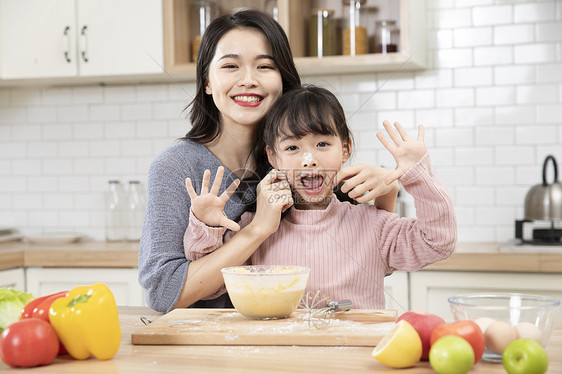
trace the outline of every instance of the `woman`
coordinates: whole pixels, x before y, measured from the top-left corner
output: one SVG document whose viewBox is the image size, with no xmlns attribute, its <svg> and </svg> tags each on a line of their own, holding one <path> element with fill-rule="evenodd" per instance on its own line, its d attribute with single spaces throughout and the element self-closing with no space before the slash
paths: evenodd
<svg viewBox="0 0 562 374">
<path fill-rule="evenodd" d="M 248 10 L 217 18 L 210 24 L 201 40 L 197 61 L 197 93 L 191 104 L 190 116 L 192 128 L 180 142 L 163 151 L 151 164 L 148 179 L 148 202 L 139 255 L 139 281 L 145 290 L 147 303 L 152 309 L 165 312 L 177 307 L 232 307 L 227 294 L 218 299 L 201 301 L 221 286 L 220 268 L 243 264 L 252 253 L 218 251 L 190 263 L 184 256 L 183 236 L 189 221 L 190 200 L 184 182 L 188 177 L 198 189 L 201 185 L 205 169 L 216 170 L 221 166 L 225 168 L 223 182 L 226 187 L 240 178 L 242 184 L 224 207 L 225 216 L 235 221 L 256 202 L 256 184 L 267 169 L 267 164 L 254 162 L 259 156 L 253 154 L 257 131 L 265 115 L 279 96 L 300 85 L 300 78 L 294 64 L 288 40 L 282 28 L 270 17 L 258 11 Z M 388 194 L 391 207 L 397 192 L 381 191 L 385 173 L 381 168 L 365 168 L 355 165 L 340 176 L 348 179 L 346 190 L 352 198 L 373 198 L 379 195 Z M 236 234 L 231 240 L 254 243 L 246 248 L 256 247 L 266 239 L 250 225 Z"/>
</svg>

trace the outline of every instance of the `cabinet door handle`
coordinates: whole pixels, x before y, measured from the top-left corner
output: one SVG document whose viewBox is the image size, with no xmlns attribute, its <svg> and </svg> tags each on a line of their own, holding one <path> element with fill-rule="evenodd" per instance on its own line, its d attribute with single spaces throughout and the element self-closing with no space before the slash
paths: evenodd
<svg viewBox="0 0 562 374">
<path fill-rule="evenodd" d="M 66 26 L 63 33 L 63 39 L 65 47 L 64 56 L 67 63 L 71 63 L 70 44 L 71 46 L 70 39 L 70 26 Z"/>
<path fill-rule="evenodd" d="M 88 62 L 89 61 L 88 54 L 88 44 L 87 29 L 87 25 L 83 25 L 81 29 L 81 55 L 84 62 Z"/>
</svg>

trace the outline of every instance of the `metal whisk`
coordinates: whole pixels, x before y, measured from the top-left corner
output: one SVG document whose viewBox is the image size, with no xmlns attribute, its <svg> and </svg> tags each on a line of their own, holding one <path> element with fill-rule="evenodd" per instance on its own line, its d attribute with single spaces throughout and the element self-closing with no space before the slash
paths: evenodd
<svg viewBox="0 0 562 374">
<path fill-rule="evenodd" d="M 305 310 L 305 314 L 304 318 L 308 321 L 309 326 L 311 325 L 317 328 L 320 328 L 328 325 L 337 312 L 344 312 L 350 310 L 353 306 L 352 301 L 348 300 L 335 301 L 328 297 L 320 294 L 320 290 L 315 292 L 307 292 L 301 300 L 299 307 Z"/>
</svg>

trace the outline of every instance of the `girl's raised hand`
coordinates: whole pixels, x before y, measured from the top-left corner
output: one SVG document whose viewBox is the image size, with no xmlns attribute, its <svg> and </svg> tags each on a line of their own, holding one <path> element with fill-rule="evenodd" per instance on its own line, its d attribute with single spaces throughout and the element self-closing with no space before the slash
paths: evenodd
<svg viewBox="0 0 562 374">
<path fill-rule="evenodd" d="M 209 187 L 211 174 L 209 170 L 205 170 L 202 183 L 201 192 L 199 196 L 194 189 L 190 178 L 186 178 L 186 187 L 191 200 L 191 209 L 197 218 L 208 226 L 221 226 L 234 231 L 239 231 L 240 227 L 237 223 L 229 219 L 224 212 L 224 206 L 237 188 L 240 182 L 238 179 L 232 182 L 228 188 L 219 196 L 218 193 L 221 186 L 224 173 L 224 167 L 220 166 L 217 170 L 216 176 L 209 191 Z"/>
<path fill-rule="evenodd" d="M 418 136 L 416 140 L 411 139 L 398 121 L 393 124 L 397 131 L 394 130 L 389 122 L 385 120 L 382 124 L 393 142 L 389 141 L 381 132 L 377 132 L 377 137 L 394 158 L 397 164 L 396 169 L 386 177 L 385 182 L 388 185 L 397 180 L 409 169 L 419 161 L 427 152 L 424 141 L 424 129 L 422 125 L 418 125 Z"/>
</svg>

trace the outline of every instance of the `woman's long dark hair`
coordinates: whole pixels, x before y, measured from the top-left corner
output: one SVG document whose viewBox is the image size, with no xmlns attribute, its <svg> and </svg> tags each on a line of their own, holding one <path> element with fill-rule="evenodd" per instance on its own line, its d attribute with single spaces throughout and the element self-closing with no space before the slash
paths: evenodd
<svg viewBox="0 0 562 374">
<path fill-rule="evenodd" d="M 186 135 L 182 138 L 204 143 L 214 140 L 222 131 L 222 125 L 219 118 L 219 111 L 215 104 L 211 95 L 206 94 L 205 89 L 208 80 L 209 68 L 216 51 L 217 44 L 226 33 L 234 29 L 254 29 L 265 35 L 272 49 L 272 57 L 278 68 L 282 79 L 283 93 L 300 85 L 300 77 L 295 66 L 288 39 L 283 29 L 273 18 L 266 14 L 255 10 L 244 10 L 232 14 L 224 15 L 212 21 L 203 34 L 199 48 L 196 67 L 196 95 L 187 107 L 191 106 L 190 117 L 192 127 Z"/>
</svg>

